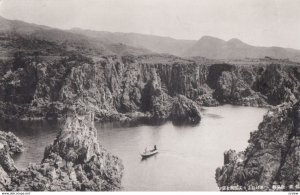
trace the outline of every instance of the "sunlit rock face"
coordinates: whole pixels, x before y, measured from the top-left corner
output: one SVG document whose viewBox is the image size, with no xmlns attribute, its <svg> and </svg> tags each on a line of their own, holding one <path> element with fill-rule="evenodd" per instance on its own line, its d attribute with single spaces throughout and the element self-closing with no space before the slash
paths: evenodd
<svg viewBox="0 0 300 195">
<path fill-rule="evenodd" d="M 110 154 L 103 148 L 99 144 L 97 139 L 96 130 L 94 126 L 94 114 L 91 112 L 87 114 L 85 110 L 84 113 L 76 113 L 68 114 L 62 129 L 57 137 L 54 141 L 53 144 L 46 148 L 44 158 L 41 164 L 49 164 L 50 167 L 55 167 L 56 175 L 66 173 L 66 179 L 69 183 L 70 189 L 81 190 L 117 190 L 121 188 L 121 181 L 123 170 L 123 166 L 120 160 L 116 157 Z M 60 186 L 55 186 L 59 189 L 49 189 L 52 190 L 59 190 Z"/>
<path fill-rule="evenodd" d="M 1 160 L 0 175 L 2 175 L 0 182 L 1 190 L 26 191 L 71 191 L 75 190 L 80 191 L 108 191 L 121 189 L 121 181 L 123 173 L 123 166 L 121 160 L 117 157 L 110 154 L 100 145 L 97 139 L 96 130 L 94 126 L 94 113 L 88 110 L 75 108 L 72 112 L 69 112 L 66 116 L 61 129 L 53 143 L 45 149 L 44 157 L 40 164 L 30 164 L 28 168 L 24 170 L 18 170 L 14 165 L 9 153 L 9 144 L 4 145 L 2 141 L 0 144 L 0 152 Z M 17 147 L 10 147 L 15 151 Z"/>
<path fill-rule="evenodd" d="M 243 190 L 273 190 L 275 185 L 280 185 L 282 190 L 295 190 L 300 182 L 300 140 L 298 132 L 299 124 L 299 103 L 295 104 L 287 103 L 272 108 L 264 117 L 264 120 L 259 126 L 258 130 L 250 134 L 249 145 L 245 151 L 237 153 L 231 150 L 224 153 L 224 165 L 216 170 L 216 181 L 221 190 L 226 190 L 230 189 L 230 186 L 241 186 Z"/>
</svg>

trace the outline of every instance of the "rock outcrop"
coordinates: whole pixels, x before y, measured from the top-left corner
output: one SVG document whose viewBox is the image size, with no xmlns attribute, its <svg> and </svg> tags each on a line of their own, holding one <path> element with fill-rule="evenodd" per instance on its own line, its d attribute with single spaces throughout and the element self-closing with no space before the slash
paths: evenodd
<svg viewBox="0 0 300 195">
<path fill-rule="evenodd" d="M 190 100 L 184 96 L 180 95 L 175 99 L 171 111 L 170 119 L 171 117 L 173 124 L 198 124 L 201 119 L 201 117 L 199 109 L 196 103 L 191 100 Z"/>
<path fill-rule="evenodd" d="M 55 61 L 28 59 L 24 57 L 14 61 L 7 61 L 0 82 L 0 117 L 5 118 L 38 119 L 43 118 L 62 118 L 65 105 L 75 101 L 78 97 L 84 97 L 95 108 L 95 119 L 100 120 L 134 120 L 138 118 L 155 118 L 163 119 L 168 118 L 168 111 L 172 106 L 172 102 L 179 94 L 195 102 L 200 106 L 214 106 L 227 103 L 236 105 L 259 106 L 278 105 L 285 102 L 294 102 L 299 98 L 300 76 L 300 66 L 292 64 L 266 64 L 251 65 L 212 64 L 208 62 L 202 63 L 192 59 L 187 59 L 171 56 L 156 55 L 134 56 L 113 56 L 89 57 L 75 54 Z"/>
<path fill-rule="evenodd" d="M 98 142 L 94 125 L 94 114 L 84 109 L 78 110 L 79 107 L 76 107 L 73 112 L 69 112 L 62 127 L 53 143 L 45 149 L 44 158 L 40 164 L 30 164 L 28 168 L 24 170 L 18 170 L 14 165 L 14 163 L 9 154 L 9 148 L 12 148 L 12 151 L 16 151 L 16 147 L 9 147 L 9 144 L 5 145 L 0 143 L 1 150 L 0 154 L 1 158 L 1 163 L 0 172 L 1 176 L 0 185 L 2 191 L 6 190 L 19 191 L 71 191 L 75 190 L 80 191 L 108 191 L 121 189 L 121 180 L 123 173 L 123 166 L 121 160 L 107 152 Z"/>
<path fill-rule="evenodd" d="M 299 103 L 293 105 L 286 103 L 272 109 L 264 116 L 264 120 L 259 126 L 258 130 L 252 133 L 249 141 L 249 145 L 245 151 L 238 153 L 232 150 L 225 152 L 224 157 L 224 165 L 216 170 L 216 181 L 221 190 L 294 190 L 299 190 L 300 186 L 300 166 L 299 162 L 300 146 L 300 140 L 298 132 L 299 122 Z"/>
<path fill-rule="evenodd" d="M 23 151 L 23 144 L 13 133 L 0 131 L 0 191 L 4 191 L 9 184 L 10 186 L 11 181 L 8 174 L 13 172 L 17 170 L 12 159 L 12 155 L 19 153 Z"/>
<path fill-rule="evenodd" d="M 3 145 L 7 145 L 8 146 L 10 155 L 15 155 L 13 154 L 19 153 L 23 151 L 23 144 L 21 140 L 11 132 L 6 132 L 0 131 L 0 141 Z"/>
</svg>

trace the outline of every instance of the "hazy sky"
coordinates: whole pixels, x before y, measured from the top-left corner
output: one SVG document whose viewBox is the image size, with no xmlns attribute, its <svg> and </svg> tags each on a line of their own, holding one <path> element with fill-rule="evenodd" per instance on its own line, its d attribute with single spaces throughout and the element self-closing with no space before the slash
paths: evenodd
<svg viewBox="0 0 300 195">
<path fill-rule="evenodd" d="M 0 15 L 9 19 L 14 19 L 66 29 L 74 27 L 97 30 L 117 32 L 132 32 L 165 36 L 181 39 L 198 39 L 205 35 L 209 35 L 218 37 L 227 40 L 231 38 L 238 38 L 252 45 L 267 46 L 273 46 L 273 45 L 300 49 L 300 0 L 0 0 Z"/>
</svg>

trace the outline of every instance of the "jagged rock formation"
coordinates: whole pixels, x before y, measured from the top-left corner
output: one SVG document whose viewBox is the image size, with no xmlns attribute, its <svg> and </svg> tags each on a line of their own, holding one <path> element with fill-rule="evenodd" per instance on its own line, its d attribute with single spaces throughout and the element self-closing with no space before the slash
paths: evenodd
<svg viewBox="0 0 300 195">
<path fill-rule="evenodd" d="M 232 150 L 225 152 L 224 157 L 224 165 L 216 170 L 216 181 L 221 190 L 232 190 L 231 186 L 240 186 L 240 190 L 295 190 L 299 188 L 300 180 L 299 162 L 300 140 L 298 132 L 299 128 L 299 114 L 300 108 L 298 103 L 294 105 L 285 103 L 272 109 L 264 116 L 264 120 L 259 126 L 258 130 L 252 133 L 249 141 L 249 145 L 245 151 L 237 153 Z"/>
<path fill-rule="evenodd" d="M 201 119 L 201 117 L 200 112 L 196 103 L 191 100 L 190 100 L 184 96 L 180 95 L 175 99 L 177 100 L 173 103 L 171 112 L 171 116 L 170 116 L 173 122 L 173 124 L 180 124 L 184 123 L 193 124 L 197 124 Z"/>
<path fill-rule="evenodd" d="M 43 26 L 34 25 L 18 21 L 13 21 L 0 18 L 2 25 L 0 29 L 0 45 L 1 49 L 0 70 L 0 118 L 32 119 L 51 118 L 62 118 L 65 107 L 79 98 L 84 98 L 94 107 L 96 120 L 136 120 L 141 118 L 154 119 L 169 119 L 170 111 L 174 101 L 178 95 L 182 95 L 191 100 L 197 102 L 200 106 L 204 105 L 209 106 L 227 103 L 231 104 L 255 106 L 277 105 L 286 102 L 293 102 L 299 98 L 299 92 L 300 68 L 299 64 L 286 60 L 278 60 L 269 58 L 234 61 L 226 63 L 201 57 L 187 58 L 182 58 L 170 55 L 156 54 L 140 52 L 121 44 L 115 47 L 114 44 L 106 44 L 93 38 Z M 106 49 L 112 51 L 107 53 Z"/>
<path fill-rule="evenodd" d="M 11 156 L 17 153 L 19 153 L 23 151 L 23 144 L 14 134 L 10 132 L 6 133 L 7 132 L 0 131 L 0 191 L 1 191 L 5 190 L 5 187 L 9 185 L 11 181 L 7 173 L 10 172 L 16 171 L 16 168 L 12 159 Z"/>
<path fill-rule="evenodd" d="M 6 132 L 0 131 L 0 141 L 3 145 L 7 145 L 8 146 L 10 155 L 11 155 L 22 152 L 23 150 L 23 145 L 22 141 L 11 132 Z"/>
<path fill-rule="evenodd" d="M 98 39 L 37 25 L 33 25 L 18 21 L 11 21 L 0 17 L 0 47 L 1 51 L 0 68 L 0 119 L 23 119 L 64 118 L 66 111 L 72 104 L 77 109 L 88 105 L 95 115 L 95 120 L 118 120 L 122 121 L 143 120 L 169 120 L 182 123 L 197 124 L 201 120 L 199 106 L 214 106 L 222 104 L 228 104 L 252 106 L 277 106 L 266 115 L 258 130 L 251 135 L 250 145 L 245 152 L 237 153 L 231 151 L 225 154 L 224 166 L 217 170 L 216 177 L 219 186 L 238 185 L 245 187 L 261 185 L 268 190 L 275 181 L 286 186 L 298 182 L 298 167 L 299 104 L 292 109 L 288 107 L 300 100 L 300 64 L 285 60 L 278 60 L 270 58 L 258 59 L 228 60 L 227 63 L 198 57 L 190 58 L 182 58 L 169 55 L 152 54 L 148 51 L 120 44 L 102 42 Z M 66 120 L 64 127 L 53 144 L 46 149 L 44 158 L 41 164 L 32 165 L 25 170 L 16 170 L 10 154 L 18 151 L 20 146 L 12 142 L 0 142 L 1 165 L 0 170 L 0 190 L 120 190 L 120 180 L 122 176 L 122 166 L 119 159 L 108 154 L 97 142 L 93 125 L 93 118 L 84 111 L 69 116 Z M 195 44 L 195 48 L 207 56 L 221 54 L 218 58 L 241 58 L 240 48 L 246 48 L 250 57 L 263 55 L 278 56 L 278 48 L 256 48 L 248 46 L 236 39 L 226 42 L 206 37 Z M 216 50 L 207 52 L 210 47 L 221 48 L 222 52 Z M 173 52 L 180 53 L 181 49 L 171 47 Z M 294 55 L 296 51 L 288 50 Z M 285 102 L 285 106 L 278 106 Z M 9 139 L 5 134 L 5 140 Z M 149 45 L 148 41 L 144 44 Z"/>
<path fill-rule="evenodd" d="M 79 111 L 76 106 L 76 112 L 70 112 L 66 118 L 62 128 L 57 137 L 52 144 L 45 149 L 44 158 L 40 164 L 30 164 L 28 168 L 24 170 L 18 170 L 14 165 L 14 163 L 9 154 L 10 151 L 1 142 L 1 163 L 0 172 L 1 176 L 0 185 L 2 191 L 6 190 L 21 191 L 71 191 L 75 190 L 82 191 L 92 191 L 115 190 L 121 189 L 121 180 L 123 173 L 123 166 L 120 159 L 108 153 L 98 142 L 94 125 L 94 114 L 83 109 Z M 11 147 L 13 152 L 17 147 Z"/>
<path fill-rule="evenodd" d="M 16 62 L 7 61 L 0 82 L 0 117 L 5 118 L 19 118 L 23 119 L 36 118 L 61 118 L 66 104 L 73 102 L 80 97 L 85 97 L 93 106 L 95 110 L 95 119 L 100 120 L 133 120 L 138 118 L 163 119 L 168 118 L 168 111 L 172 106 L 172 102 L 178 95 L 182 95 L 193 101 L 197 102 L 199 106 L 212 106 L 225 103 L 237 105 L 259 106 L 276 105 L 286 102 L 294 102 L 299 98 L 300 76 L 300 66 L 272 64 L 243 66 L 226 64 L 200 64 L 195 60 L 189 60 L 171 56 L 127 56 L 119 57 L 115 56 L 92 58 L 78 55 L 71 56 L 54 61 L 43 60 L 39 62 L 35 60 L 30 60 L 24 57 Z M 18 64 L 17 68 L 13 68 L 14 64 Z"/>
<path fill-rule="evenodd" d="M 0 158 L 1 156 L 0 165 L 1 165 L 0 168 L 0 190 L 3 191 L 4 191 L 6 186 L 10 184 L 10 179 L 6 171 L 10 171 L 16 169 L 14 168 L 12 160 L 9 154 L 9 151 L 8 146 L 1 143 L 0 144 Z"/>
</svg>

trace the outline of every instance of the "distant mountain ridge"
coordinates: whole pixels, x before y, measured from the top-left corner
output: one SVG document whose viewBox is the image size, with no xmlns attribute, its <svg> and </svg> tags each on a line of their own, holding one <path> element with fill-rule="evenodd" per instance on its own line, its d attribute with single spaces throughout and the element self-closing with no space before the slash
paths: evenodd
<svg viewBox="0 0 300 195">
<path fill-rule="evenodd" d="M 168 53 L 174 55 L 185 57 L 199 56 L 214 59 L 233 59 L 256 58 L 261 58 L 268 57 L 280 59 L 288 59 L 300 61 L 300 50 L 278 47 L 260 47 L 247 44 L 236 38 L 230 39 L 228 42 L 221 39 L 209 36 L 204 36 L 197 41 L 195 40 L 182 40 L 152 35 L 146 35 L 134 33 L 128 33 L 97 31 L 85 30 L 78 28 L 72 28 L 71 32 L 95 38 L 104 41 L 111 41 L 115 43 L 121 43 L 140 48 L 144 48 L 157 53 Z"/>
<path fill-rule="evenodd" d="M 74 28 L 69 31 L 71 32 L 95 38 L 104 42 L 122 43 L 128 45 L 139 48 L 144 48 L 152 51 L 158 53 L 166 53 L 179 56 L 183 53 L 197 41 L 193 40 L 180 40 L 172 38 L 153 35 L 149 35 L 134 33 L 111 32 L 103 31 L 84 30 L 79 28 Z"/>
<path fill-rule="evenodd" d="M 203 56 L 208 58 L 217 59 L 231 59 L 254 58 L 263 58 L 267 56 L 272 58 L 276 58 L 283 59 L 287 58 L 295 60 L 296 59 L 300 60 L 300 50 L 286 48 L 276 47 L 259 47 L 250 45 L 245 43 L 240 40 L 235 38 L 228 41 L 224 41 L 224 40 L 208 36 L 204 36 L 191 47 L 182 55 L 187 56 Z"/>
<path fill-rule="evenodd" d="M 6 37 L 10 37 L 14 36 L 26 38 L 24 39 L 29 40 L 40 40 L 45 41 L 52 42 L 62 47 L 68 46 L 67 50 L 73 50 L 82 49 L 86 51 L 92 51 L 98 55 L 112 55 L 116 54 L 120 55 L 135 54 L 139 55 L 153 53 L 146 49 L 132 47 L 132 46 L 121 44 L 123 43 L 109 42 L 105 41 L 86 36 L 81 34 L 55 28 L 35 24 L 27 23 L 22 21 L 16 20 L 9 20 L 4 18 L 0 16 L 0 35 Z M 0 47 L 1 50 L 1 44 Z"/>
<path fill-rule="evenodd" d="M 227 41 L 217 38 L 209 36 L 204 36 L 198 40 L 182 40 L 166 37 L 133 33 L 112 32 L 102 31 L 86 30 L 78 28 L 74 28 L 69 30 L 63 30 L 16 20 L 9 20 L 0 16 L 0 33 L 15 33 L 24 36 L 28 36 L 33 39 L 44 40 L 57 43 L 61 45 L 67 42 L 69 46 L 73 46 L 79 48 L 85 48 L 85 50 L 92 50 L 97 52 L 93 54 L 109 55 L 113 54 L 122 55 L 132 54 L 137 55 L 160 53 L 164 53 L 184 57 L 192 57 L 199 56 L 207 58 L 220 60 L 221 59 L 227 60 L 234 59 L 257 58 L 263 58 L 268 57 L 278 59 L 289 59 L 293 61 L 300 62 L 300 50 L 278 47 L 260 47 L 247 44 L 238 39 L 234 38 Z"/>
</svg>

